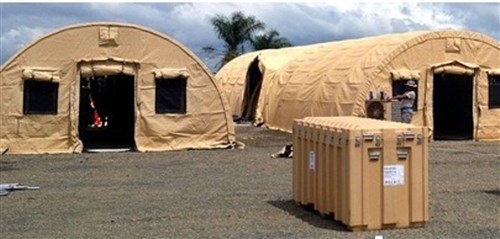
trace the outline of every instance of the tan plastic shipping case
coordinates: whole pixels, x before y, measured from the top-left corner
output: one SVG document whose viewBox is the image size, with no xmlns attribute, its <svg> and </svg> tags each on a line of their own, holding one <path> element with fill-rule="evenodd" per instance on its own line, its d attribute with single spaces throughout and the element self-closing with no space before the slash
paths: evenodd
<svg viewBox="0 0 500 239">
<path fill-rule="evenodd" d="M 395 228 L 422 227 L 429 220 L 428 205 L 428 132 L 426 128 L 414 125 L 348 116 L 350 117 L 310 117 L 294 121 L 293 132 L 294 155 L 293 162 L 293 199 L 300 205 L 311 205 L 322 215 L 333 213 L 336 220 L 340 221 L 352 230 L 365 230 Z"/>
</svg>

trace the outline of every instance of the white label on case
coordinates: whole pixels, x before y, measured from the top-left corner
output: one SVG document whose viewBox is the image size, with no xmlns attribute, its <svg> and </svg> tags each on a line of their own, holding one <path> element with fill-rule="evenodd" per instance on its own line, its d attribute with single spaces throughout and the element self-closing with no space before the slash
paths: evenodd
<svg viewBox="0 0 500 239">
<path fill-rule="evenodd" d="M 309 169 L 311 170 L 315 170 L 316 166 L 316 160 L 315 153 L 314 151 L 310 151 L 309 154 Z"/>
<path fill-rule="evenodd" d="M 384 167 L 384 171 L 383 182 L 384 186 L 393 186 L 404 185 L 404 166 L 402 165 L 387 165 L 385 166 Z"/>
</svg>

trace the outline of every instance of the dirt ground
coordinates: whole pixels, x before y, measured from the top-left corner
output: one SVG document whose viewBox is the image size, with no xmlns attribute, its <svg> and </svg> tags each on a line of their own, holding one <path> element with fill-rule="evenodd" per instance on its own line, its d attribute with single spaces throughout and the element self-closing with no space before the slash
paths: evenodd
<svg viewBox="0 0 500 239">
<path fill-rule="evenodd" d="M 290 134 L 247 126 L 236 126 L 238 139 L 246 144 L 246 149 L 214 150 L 195 150 L 157 153 L 90 153 L 66 155 L 0 156 L 0 183 L 21 183 L 42 188 L 35 191 L 17 191 L 6 197 L 0 197 L 0 238 L 249 238 L 374 238 L 376 234 L 387 238 L 500 238 L 500 144 L 465 141 L 440 141 L 431 143 L 429 168 L 430 202 L 431 219 L 424 228 L 358 232 L 347 231 L 345 227 L 329 218 L 323 218 L 313 211 L 296 205 L 292 200 L 292 159 L 269 157 L 292 139 Z"/>
</svg>

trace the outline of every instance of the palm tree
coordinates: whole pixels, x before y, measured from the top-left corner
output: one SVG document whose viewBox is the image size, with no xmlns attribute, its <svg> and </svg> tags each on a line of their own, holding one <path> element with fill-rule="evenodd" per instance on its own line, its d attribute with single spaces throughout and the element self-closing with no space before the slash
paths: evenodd
<svg viewBox="0 0 500 239">
<path fill-rule="evenodd" d="M 218 65 L 218 69 L 219 69 L 228 62 L 245 52 L 244 43 L 251 40 L 256 31 L 265 29 L 265 24 L 257 19 L 253 16 L 246 16 L 240 11 L 233 13 L 229 18 L 223 15 L 218 14 L 210 20 L 219 38 L 225 42 L 225 49 L 221 52 L 216 52 L 216 49 L 210 46 L 204 47 L 203 51 L 209 54 L 220 54 L 223 56 Z"/>
<path fill-rule="evenodd" d="M 277 49 L 279 48 L 292 46 L 288 39 L 284 37 L 280 37 L 280 35 L 276 30 L 272 30 L 262 35 L 256 36 L 251 40 L 252 47 L 253 45 L 254 50 L 271 49 Z"/>
</svg>

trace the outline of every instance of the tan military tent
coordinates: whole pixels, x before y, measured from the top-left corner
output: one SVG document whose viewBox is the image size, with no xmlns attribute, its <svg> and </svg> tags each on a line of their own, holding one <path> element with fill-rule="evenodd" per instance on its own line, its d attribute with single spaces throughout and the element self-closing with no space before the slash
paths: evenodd
<svg viewBox="0 0 500 239">
<path fill-rule="evenodd" d="M 206 66 L 188 49 L 170 37 L 155 31 L 138 26 L 118 23 L 92 23 L 67 27 L 45 35 L 17 53 L 0 68 L 0 151 L 15 154 L 80 152 L 85 148 L 131 148 L 140 151 L 156 151 L 195 148 L 217 148 L 231 146 L 235 141 L 234 129 L 227 101 Z"/>
<path fill-rule="evenodd" d="M 388 96 L 394 95 L 405 81 L 412 80 L 418 83 L 415 113 L 412 123 L 429 127 L 435 138 L 467 138 L 479 140 L 500 140 L 500 49 L 499 42 L 482 34 L 466 31 L 421 31 L 386 35 L 273 50 L 266 50 L 249 53 L 241 56 L 228 63 L 216 75 L 216 80 L 220 82 L 232 109 L 233 117 L 245 117 L 259 124 L 263 123 L 269 128 L 290 131 L 293 119 L 309 116 L 366 116 L 366 101 L 371 93 L 376 97 L 376 93 L 383 92 Z M 253 101 L 245 101 L 245 92 L 259 96 Z M 260 82 L 261 88 L 250 85 L 255 81 Z M 245 109 L 251 109 L 250 113 L 244 114 Z"/>
</svg>

